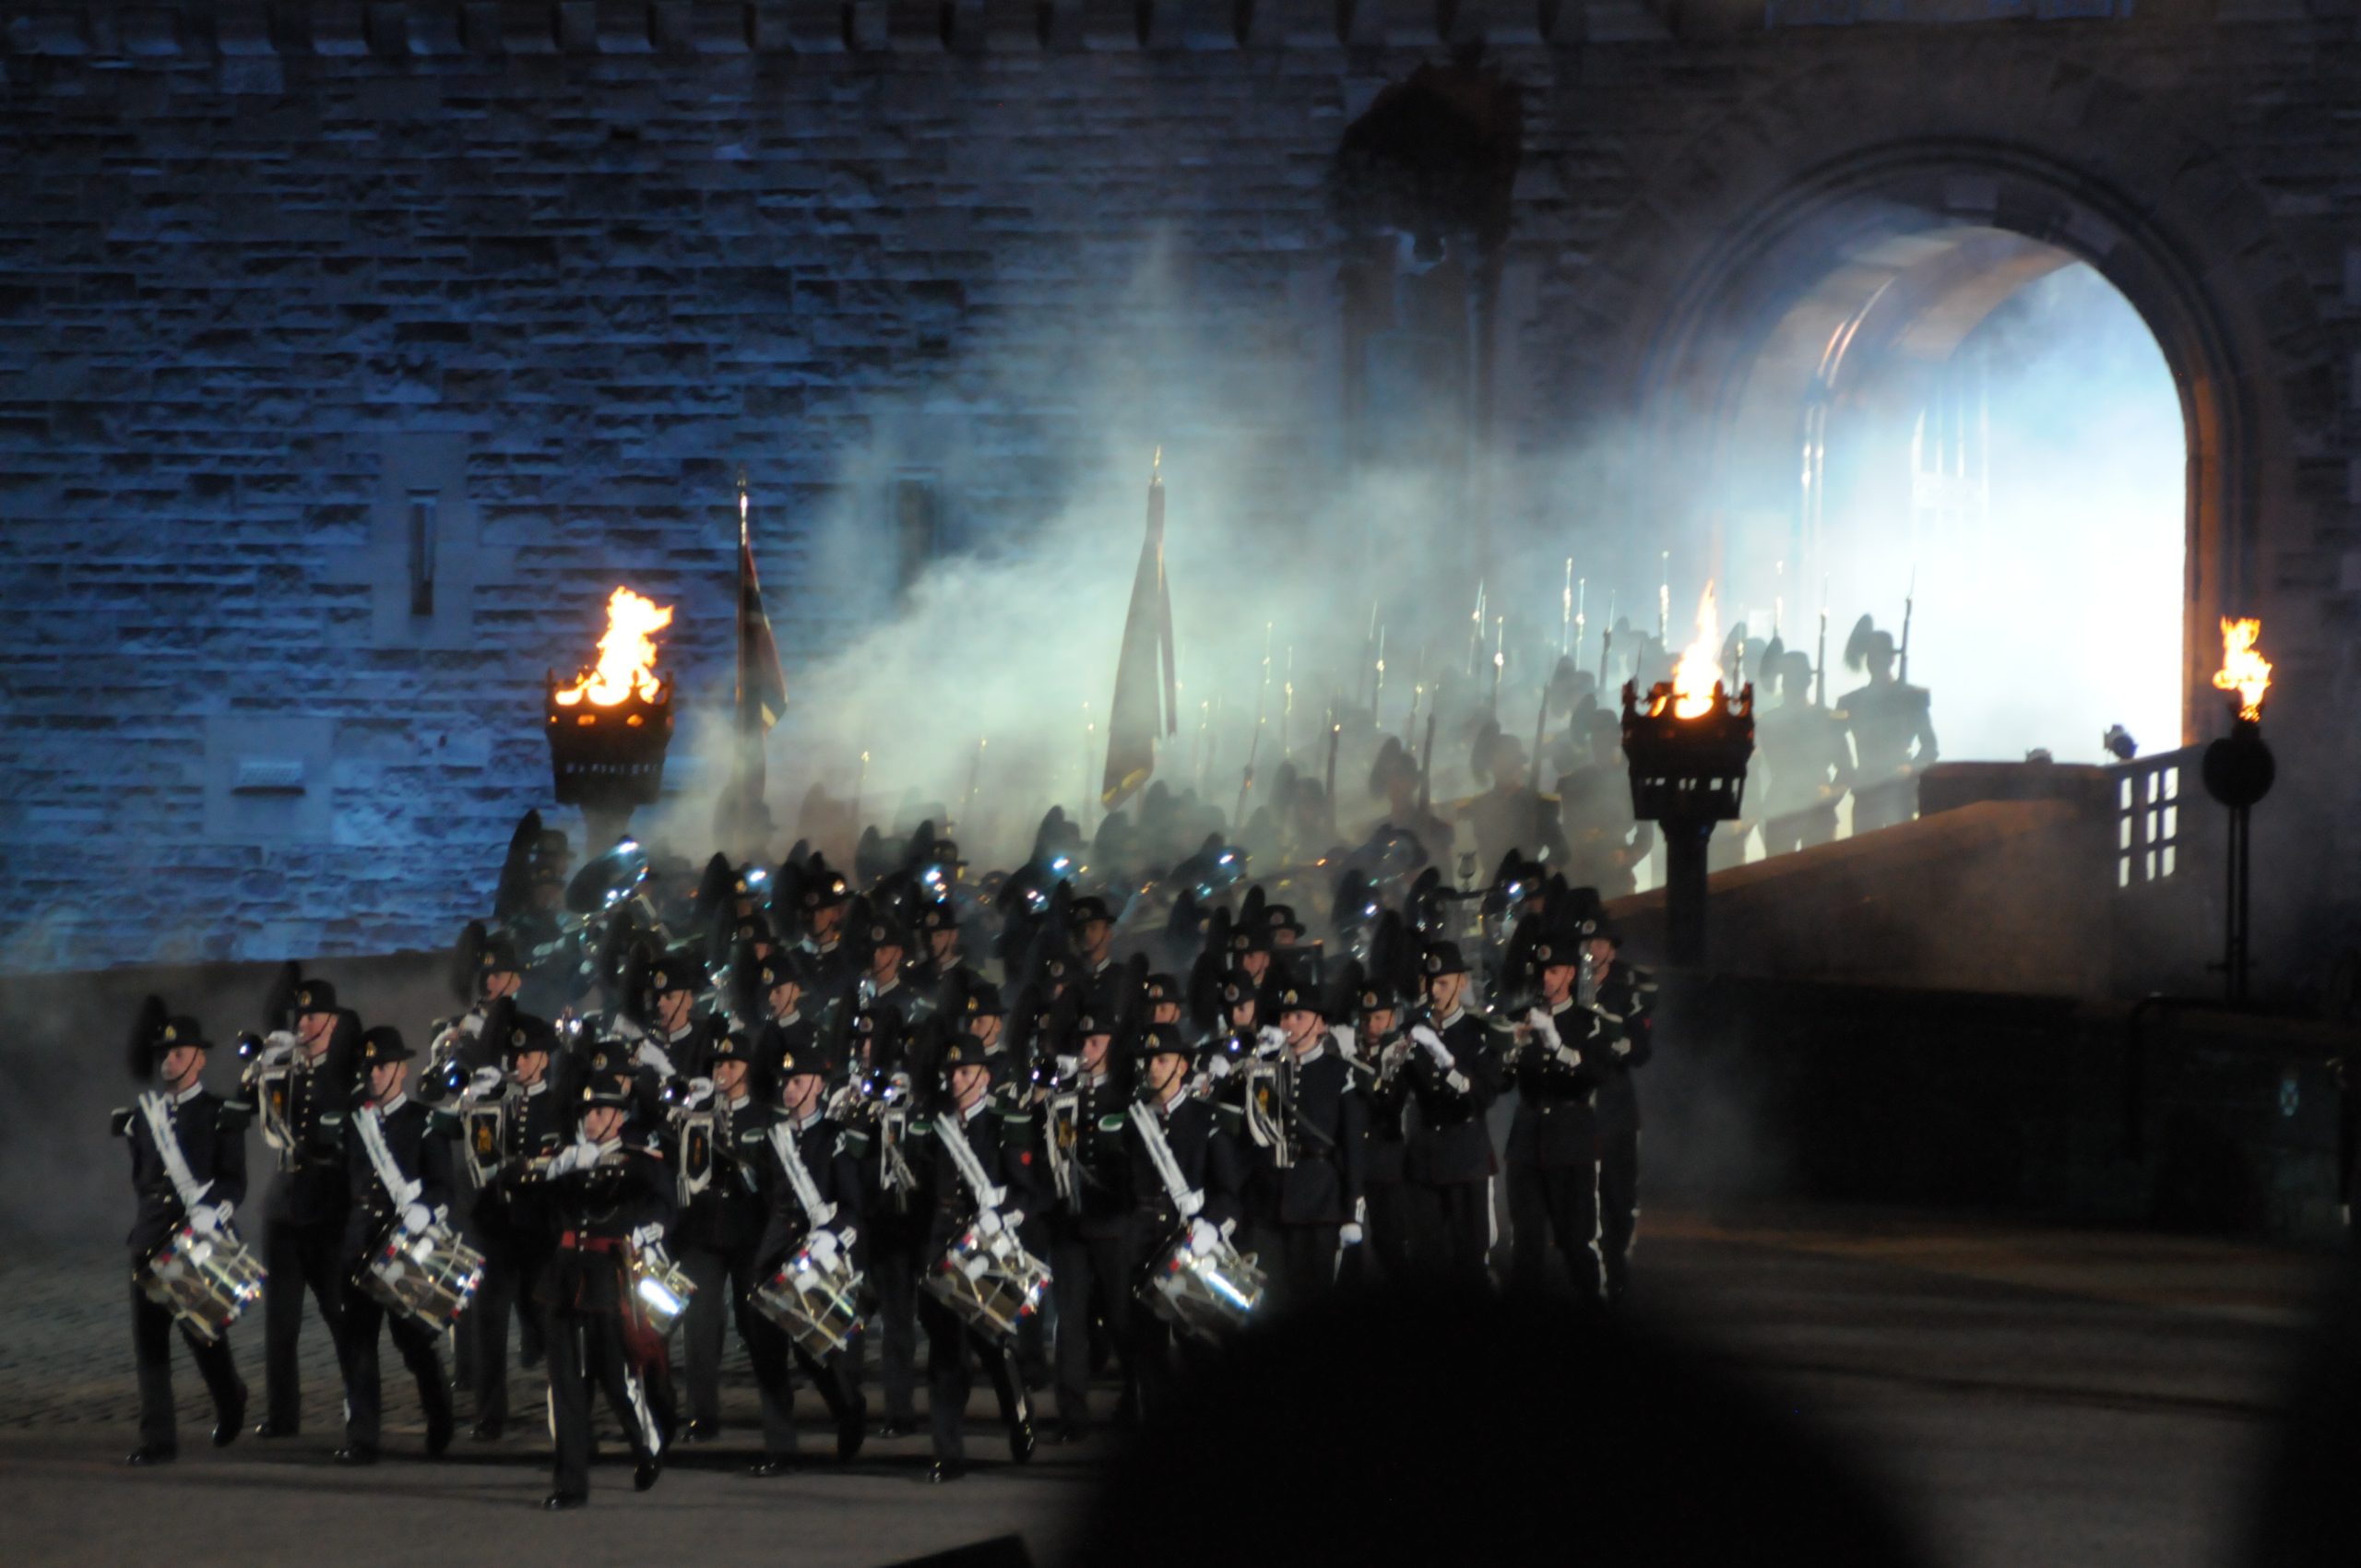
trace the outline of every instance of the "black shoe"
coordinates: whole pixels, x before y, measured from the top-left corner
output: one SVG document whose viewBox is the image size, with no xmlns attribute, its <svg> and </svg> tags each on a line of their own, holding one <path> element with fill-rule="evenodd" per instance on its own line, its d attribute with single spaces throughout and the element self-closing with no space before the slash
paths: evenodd
<svg viewBox="0 0 2361 1568">
<path fill-rule="evenodd" d="M 248 1401 L 246 1392 L 242 1386 L 231 1404 L 219 1411 L 217 1421 L 210 1435 L 211 1444 L 218 1448 L 227 1447 L 234 1443 L 243 1427 Z"/>
<path fill-rule="evenodd" d="M 495 1443 L 501 1441 L 504 1429 L 504 1423 L 498 1420 L 479 1420 L 471 1429 L 470 1435 L 473 1441 L 483 1443 Z"/>
<path fill-rule="evenodd" d="M 374 1446 L 352 1444 L 334 1450 L 331 1456 L 334 1463 L 341 1467 L 353 1467 L 374 1466 L 378 1460 L 378 1452 Z"/>
<path fill-rule="evenodd" d="M 177 1456 L 176 1445 L 168 1443 L 143 1443 L 127 1455 L 126 1464 L 137 1467 L 152 1467 L 172 1462 Z"/>
<path fill-rule="evenodd" d="M 867 1434 L 865 1419 L 856 1414 L 848 1417 L 838 1424 L 836 1431 L 836 1455 L 839 1464 L 848 1464 L 857 1458 L 865 1442 Z"/>
<path fill-rule="evenodd" d="M 1057 1430 L 1055 1441 L 1061 1444 L 1075 1444 L 1087 1441 L 1090 1434 L 1088 1427 L 1084 1422 L 1067 1421 L 1060 1424 Z"/>
<path fill-rule="evenodd" d="M 875 1431 L 874 1436 L 882 1441 L 891 1441 L 915 1435 L 915 1418 L 896 1418 L 889 1416 Z"/>
<path fill-rule="evenodd" d="M 931 1465 L 927 1477 L 928 1483 L 938 1484 L 955 1481 L 962 1478 L 966 1473 L 967 1467 L 963 1461 L 937 1459 Z"/>
<path fill-rule="evenodd" d="M 1028 1419 L 1017 1421 L 1011 1427 L 1009 1434 L 1009 1447 L 1013 1461 L 1019 1464 L 1028 1461 L 1035 1452 L 1036 1437 L 1033 1423 Z"/>
<path fill-rule="evenodd" d="M 769 1479 L 794 1475 L 799 1466 L 793 1456 L 767 1455 L 761 1460 L 749 1467 L 745 1473 L 752 1478 Z"/>
<path fill-rule="evenodd" d="M 425 1450 L 429 1458 L 441 1457 L 449 1448 L 454 1433 L 454 1420 L 450 1410 L 446 1408 L 439 1411 L 431 1411 L 426 1418 Z"/>
<path fill-rule="evenodd" d="M 552 1512 L 576 1509 L 586 1506 L 588 1500 L 587 1494 L 582 1492 L 554 1491 L 543 1498 L 540 1507 L 544 1510 Z"/>
<path fill-rule="evenodd" d="M 652 1456 L 638 1463 L 634 1473 L 635 1490 L 644 1492 L 649 1490 L 656 1484 L 662 1468 L 660 1459 Z"/>
<path fill-rule="evenodd" d="M 267 1417 L 253 1428 L 253 1435 L 258 1439 L 267 1441 L 274 1439 L 299 1435 L 300 1429 L 298 1424 L 292 1421 L 282 1423 L 275 1417 Z"/>
<path fill-rule="evenodd" d="M 693 1420 L 687 1425 L 683 1433 L 684 1440 L 693 1443 L 706 1443 L 716 1441 L 719 1435 L 718 1420 Z"/>
</svg>

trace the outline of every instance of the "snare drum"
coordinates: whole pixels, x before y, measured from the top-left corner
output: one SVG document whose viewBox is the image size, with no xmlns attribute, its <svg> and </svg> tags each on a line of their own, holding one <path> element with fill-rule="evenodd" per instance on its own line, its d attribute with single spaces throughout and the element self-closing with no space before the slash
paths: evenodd
<svg viewBox="0 0 2361 1568">
<path fill-rule="evenodd" d="M 469 1305 L 481 1280 L 485 1259 L 445 1223 L 435 1222 L 421 1232 L 407 1233 L 397 1225 L 389 1229 L 358 1274 L 358 1281 L 370 1295 L 391 1311 L 409 1316 L 438 1330 L 449 1327 Z"/>
<path fill-rule="evenodd" d="M 207 1342 L 219 1340 L 238 1316 L 261 1298 L 266 1273 L 262 1264 L 233 1232 L 226 1227 L 209 1235 L 184 1224 L 135 1270 L 135 1281 L 145 1295 L 163 1306 Z"/>
<path fill-rule="evenodd" d="M 1050 1278 L 1050 1267 L 1025 1250 L 1012 1232 L 1003 1229 L 987 1235 L 972 1225 L 953 1241 L 923 1278 L 924 1287 L 972 1328 L 1003 1344 L 1014 1339 L 1023 1320 L 1038 1312 Z"/>
<path fill-rule="evenodd" d="M 684 1313 L 696 1287 L 660 1244 L 628 1249 L 633 1292 L 648 1327 L 658 1339 L 666 1336 Z"/>
<path fill-rule="evenodd" d="M 1247 1325 L 1261 1304 L 1266 1282 L 1252 1255 L 1242 1253 L 1225 1239 L 1209 1250 L 1198 1251 L 1186 1230 L 1153 1257 L 1137 1292 L 1146 1308 L 1180 1333 L 1206 1341 L 1216 1341 Z"/>
<path fill-rule="evenodd" d="M 789 1334 L 796 1344 L 816 1360 L 846 1348 L 860 1327 L 862 1277 L 853 1262 L 849 1246 L 834 1234 L 823 1231 L 809 1240 L 753 1294 L 755 1306 Z"/>
</svg>

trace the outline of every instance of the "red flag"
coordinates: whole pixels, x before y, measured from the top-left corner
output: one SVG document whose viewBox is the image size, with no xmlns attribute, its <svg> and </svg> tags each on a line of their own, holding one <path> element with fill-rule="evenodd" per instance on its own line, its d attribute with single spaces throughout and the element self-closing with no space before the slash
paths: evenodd
<svg viewBox="0 0 2361 1568">
<path fill-rule="evenodd" d="M 1102 784 L 1102 804 L 1111 811 L 1152 777 L 1157 738 L 1178 733 L 1177 679 L 1172 617 L 1163 559 L 1164 498 L 1159 471 L 1152 475 L 1148 497 L 1146 529 L 1122 637 L 1109 718 L 1109 751 Z"/>
</svg>

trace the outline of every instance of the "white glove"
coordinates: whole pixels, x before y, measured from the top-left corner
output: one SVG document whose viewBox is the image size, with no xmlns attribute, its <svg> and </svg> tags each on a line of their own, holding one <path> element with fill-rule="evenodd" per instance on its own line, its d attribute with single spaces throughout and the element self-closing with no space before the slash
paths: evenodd
<svg viewBox="0 0 2361 1568">
<path fill-rule="evenodd" d="M 455 1027 L 457 1031 L 463 1033 L 471 1039 L 480 1039 L 487 1019 L 481 1011 L 471 1011 L 460 1018 Z"/>
<path fill-rule="evenodd" d="M 1427 1052 L 1438 1066 L 1447 1072 L 1454 1067 L 1454 1060 L 1440 1036 L 1424 1025 L 1416 1027 L 1412 1033 L 1412 1039 Z"/>
<path fill-rule="evenodd" d="M 218 1235 L 231 1218 L 231 1206 L 226 1202 L 209 1205 L 200 1204 L 189 1213 L 190 1224 L 200 1233 L 208 1237 Z"/>
<path fill-rule="evenodd" d="M 660 1077 L 670 1078 L 677 1075 L 670 1057 L 651 1040 L 642 1037 L 634 1054 L 635 1065 L 652 1067 Z"/>
<path fill-rule="evenodd" d="M 1611 1049 L 1616 1055 L 1624 1056 L 1630 1053 L 1632 1044 L 1627 1037 L 1619 1037 L 1611 1042 Z"/>
<path fill-rule="evenodd" d="M 1182 1192 L 1179 1199 L 1180 1212 L 1183 1218 L 1194 1218 L 1202 1212 L 1204 1202 L 1202 1191 L 1191 1190 Z"/>
<path fill-rule="evenodd" d="M 292 1030 L 279 1029 L 272 1031 L 265 1037 L 265 1045 L 270 1051 L 276 1052 L 291 1052 L 300 1046 L 300 1036 Z"/>
<path fill-rule="evenodd" d="M 690 1109 L 698 1108 L 711 1100 L 714 1093 L 714 1084 L 710 1077 L 699 1075 L 687 1080 L 684 1105 Z"/>
<path fill-rule="evenodd" d="M 1348 1222 L 1340 1228 L 1339 1240 L 1344 1246 L 1358 1245 L 1364 1240 L 1364 1229 L 1360 1224 Z"/>
<path fill-rule="evenodd" d="M 1216 1082 L 1228 1076 L 1232 1070 L 1232 1064 L 1226 1056 L 1215 1055 L 1208 1062 L 1204 1070 L 1205 1076 L 1210 1080 Z"/>
<path fill-rule="evenodd" d="M 403 1209 L 400 1219 L 400 1227 L 404 1234 L 416 1235 L 427 1230 L 433 1221 L 432 1212 L 424 1204 L 410 1203 Z"/>
<path fill-rule="evenodd" d="M 1348 1057 L 1355 1057 L 1358 1052 L 1358 1039 L 1356 1032 L 1350 1025 L 1335 1024 L 1330 1026 L 1330 1032 L 1343 1053 Z"/>
<path fill-rule="evenodd" d="M 587 1169 L 597 1161 L 600 1146 L 587 1137 L 578 1139 L 559 1151 L 552 1159 L 547 1173 L 552 1177 L 564 1175 L 571 1171 Z"/>
<path fill-rule="evenodd" d="M 1556 1051 L 1561 1046 L 1561 1040 L 1551 1016 L 1546 1009 L 1536 1007 L 1527 1016 L 1527 1024 L 1547 1049 Z"/>
<path fill-rule="evenodd" d="M 504 1075 L 499 1068 L 487 1065 L 477 1069 L 471 1079 L 467 1092 L 472 1097 L 480 1098 L 498 1087 L 504 1082 Z"/>
<path fill-rule="evenodd" d="M 1023 1222 L 1026 1217 L 1022 1210 L 1010 1210 L 1001 1217 L 1003 1226 L 1013 1233 Z"/>
<path fill-rule="evenodd" d="M 646 1251 L 660 1246 L 664 1237 L 664 1228 L 661 1223 L 652 1222 L 636 1229 L 630 1233 L 629 1239 L 632 1245 L 639 1250 Z"/>
<path fill-rule="evenodd" d="M 1211 1223 L 1202 1218 L 1196 1218 L 1191 1223 L 1189 1243 L 1192 1251 L 1199 1255 L 1206 1255 L 1217 1251 L 1223 1239 L 1223 1233 Z"/>
<path fill-rule="evenodd" d="M 1284 1032 L 1274 1025 L 1263 1025 L 1256 1030 L 1256 1039 L 1258 1043 L 1266 1050 L 1275 1051 L 1284 1050 L 1288 1042 Z"/>
</svg>

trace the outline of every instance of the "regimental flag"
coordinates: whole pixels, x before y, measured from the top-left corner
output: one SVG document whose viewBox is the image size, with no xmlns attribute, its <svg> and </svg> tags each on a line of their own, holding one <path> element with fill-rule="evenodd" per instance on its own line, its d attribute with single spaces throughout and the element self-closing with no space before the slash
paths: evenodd
<svg viewBox="0 0 2361 1568">
<path fill-rule="evenodd" d="M 741 552 L 739 561 L 737 697 L 742 732 L 763 735 L 784 716 L 788 704 L 786 683 L 772 630 L 763 605 L 756 568 L 751 548 L 747 494 L 742 480 L 741 503 Z"/>
<path fill-rule="evenodd" d="M 1102 804 L 1111 811 L 1144 785 L 1153 774 L 1157 738 L 1178 733 L 1178 699 L 1173 624 L 1163 557 L 1164 506 L 1159 448 L 1157 472 L 1153 472 L 1148 495 L 1146 529 L 1124 628 L 1109 717 L 1109 748 L 1102 786 Z"/>
</svg>

